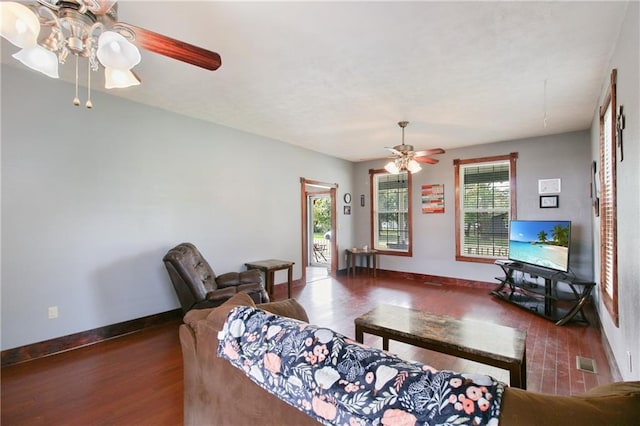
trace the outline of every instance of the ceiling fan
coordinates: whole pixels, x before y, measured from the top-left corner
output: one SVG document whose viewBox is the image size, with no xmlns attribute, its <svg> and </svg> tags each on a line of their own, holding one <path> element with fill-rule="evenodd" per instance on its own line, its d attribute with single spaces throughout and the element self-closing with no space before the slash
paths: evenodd
<svg viewBox="0 0 640 426">
<path fill-rule="evenodd" d="M 105 70 L 105 88 L 122 88 L 140 84 L 140 79 L 131 69 L 142 60 L 137 47 L 212 71 L 221 67 L 221 59 L 218 53 L 123 22 L 118 21 L 116 0 L 37 0 L 31 4 L 0 2 L 0 35 L 21 49 L 13 57 L 29 67 L 54 78 L 58 78 L 58 63 L 64 64 L 70 53 L 76 57 L 76 96 L 73 103 L 79 106 L 78 91 L 78 57 L 87 58 L 89 70 L 96 72 L 101 64 Z M 90 72 L 88 82 L 89 95 L 86 106 L 91 109 L 90 92 Z"/>
<path fill-rule="evenodd" d="M 407 169 L 412 174 L 420 171 L 422 169 L 419 163 L 436 164 L 439 160 L 429 157 L 432 155 L 441 154 L 446 151 L 440 148 L 429 149 L 431 150 L 414 151 L 413 145 L 408 145 L 404 143 L 404 133 L 406 126 L 410 123 L 407 121 L 401 121 L 397 123 L 402 129 L 402 143 L 393 147 L 385 147 L 394 154 L 391 161 L 385 165 L 385 170 L 390 173 L 397 174 Z"/>
</svg>

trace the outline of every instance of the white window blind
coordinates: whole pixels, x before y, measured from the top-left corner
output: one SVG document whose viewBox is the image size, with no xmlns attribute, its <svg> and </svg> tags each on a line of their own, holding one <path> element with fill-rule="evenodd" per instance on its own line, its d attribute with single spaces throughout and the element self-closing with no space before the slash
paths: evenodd
<svg viewBox="0 0 640 426">
<path fill-rule="evenodd" d="M 612 161 L 611 148 L 612 144 L 611 137 L 611 105 L 609 104 L 603 117 L 603 142 L 604 146 L 602 158 L 602 187 L 600 204 L 601 208 L 601 225 L 605 231 L 604 234 L 602 255 L 603 259 L 602 284 L 606 293 L 613 298 L 613 267 L 614 257 L 613 248 L 614 244 L 613 235 L 611 231 L 613 222 L 613 203 L 612 190 L 613 186 L 611 165 Z"/>
<path fill-rule="evenodd" d="M 508 253 L 508 230 L 510 206 L 510 173 L 508 161 L 493 163 L 461 166 L 462 188 L 461 192 L 462 202 L 461 227 L 465 231 L 461 233 L 463 251 L 465 255 L 484 257 L 506 257 Z"/>
<path fill-rule="evenodd" d="M 618 309 L 617 244 L 617 207 L 616 195 L 617 191 L 616 178 L 616 130 L 615 126 L 616 118 L 616 70 L 614 69 L 611 74 L 610 87 L 604 102 L 600 109 L 600 203 L 600 283 L 602 300 L 616 326 L 619 324 Z"/>
<path fill-rule="evenodd" d="M 516 209 L 516 169 L 517 151 L 506 155 L 468 159 L 454 159 L 454 166 L 456 199 L 455 197 L 456 233 L 456 260 L 473 262 L 492 263 L 498 258 L 508 257 L 508 231 L 510 219 L 515 219 Z"/>
<path fill-rule="evenodd" d="M 407 172 L 392 174 L 382 172 L 372 174 L 372 234 L 373 248 L 386 252 L 406 255 L 411 253 L 411 230 L 410 197 L 411 193 L 410 186 L 410 176 Z"/>
</svg>

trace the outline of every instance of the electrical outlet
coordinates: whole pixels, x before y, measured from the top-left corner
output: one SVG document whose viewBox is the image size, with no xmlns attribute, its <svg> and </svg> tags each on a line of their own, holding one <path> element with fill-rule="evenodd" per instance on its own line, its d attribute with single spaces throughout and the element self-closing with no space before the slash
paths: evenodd
<svg viewBox="0 0 640 426">
<path fill-rule="evenodd" d="M 627 356 L 627 362 L 628 372 L 632 373 L 632 359 L 631 352 L 629 351 L 626 352 Z"/>
<path fill-rule="evenodd" d="M 48 319 L 54 319 L 58 318 L 58 307 L 56 306 L 52 306 L 48 308 Z"/>
</svg>

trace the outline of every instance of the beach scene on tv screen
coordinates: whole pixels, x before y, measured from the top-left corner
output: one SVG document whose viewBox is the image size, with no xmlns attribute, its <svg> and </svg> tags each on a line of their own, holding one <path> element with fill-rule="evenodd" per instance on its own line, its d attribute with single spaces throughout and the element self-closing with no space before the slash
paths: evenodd
<svg viewBox="0 0 640 426">
<path fill-rule="evenodd" d="M 569 257 L 570 221 L 539 221 L 513 221 L 511 225 L 509 247 L 509 259 L 562 271 L 567 271 Z"/>
</svg>

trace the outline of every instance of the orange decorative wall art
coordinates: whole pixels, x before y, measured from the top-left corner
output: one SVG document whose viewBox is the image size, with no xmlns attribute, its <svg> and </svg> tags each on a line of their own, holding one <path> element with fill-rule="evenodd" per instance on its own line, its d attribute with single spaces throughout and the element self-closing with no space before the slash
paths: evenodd
<svg viewBox="0 0 640 426">
<path fill-rule="evenodd" d="M 445 209 L 444 198 L 444 184 L 431 184 L 429 185 L 422 185 L 421 191 L 422 203 L 422 213 L 444 213 Z"/>
</svg>

